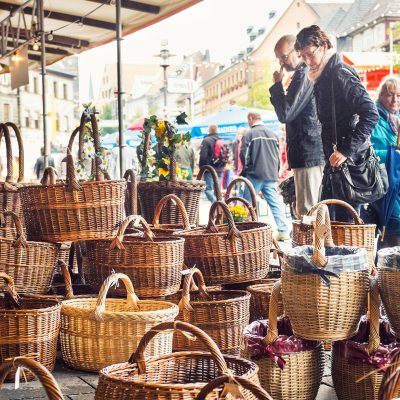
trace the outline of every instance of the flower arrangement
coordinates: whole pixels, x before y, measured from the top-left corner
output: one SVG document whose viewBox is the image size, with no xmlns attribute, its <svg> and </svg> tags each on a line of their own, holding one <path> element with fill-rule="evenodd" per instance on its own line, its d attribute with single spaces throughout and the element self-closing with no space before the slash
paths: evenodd
<svg viewBox="0 0 400 400">
<path fill-rule="evenodd" d="M 173 124 L 166 120 L 158 119 L 154 114 L 149 118 L 145 118 L 142 133 L 142 140 L 138 149 L 138 157 L 141 169 L 140 176 L 142 181 L 149 181 L 153 180 L 166 181 L 185 178 L 184 173 L 176 162 L 175 157 L 176 146 L 180 143 L 184 143 L 190 141 L 190 133 L 188 132 L 182 134 L 177 131 Z M 185 118 L 188 116 L 183 111 L 176 119 L 177 124 L 187 124 Z M 156 150 L 153 149 L 152 133 L 155 139 L 156 145 Z"/>
<path fill-rule="evenodd" d="M 238 204 L 235 205 L 231 206 L 230 205 L 229 209 L 235 222 L 245 222 L 247 219 L 249 215 L 249 212 L 247 208 L 242 205 Z"/>
</svg>

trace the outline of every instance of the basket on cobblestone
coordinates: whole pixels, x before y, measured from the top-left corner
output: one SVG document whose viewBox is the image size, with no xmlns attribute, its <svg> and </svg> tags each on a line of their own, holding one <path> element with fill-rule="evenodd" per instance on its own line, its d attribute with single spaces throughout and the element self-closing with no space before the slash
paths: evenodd
<svg viewBox="0 0 400 400">
<path fill-rule="evenodd" d="M 391 364 L 392 358 L 396 351 L 396 349 L 400 349 L 400 343 L 397 343 L 395 337 L 390 333 L 388 321 L 379 321 L 379 314 L 380 310 L 378 285 L 376 280 L 371 280 L 371 287 L 369 305 L 369 322 L 366 318 L 362 320 L 357 335 L 350 340 L 333 342 L 332 359 L 332 375 L 334 387 L 339 400 L 378 400 L 378 394 L 384 374 L 384 369 Z"/>
<path fill-rule="evenodd" d="M 246 291 L 224 290 L 207 290 L 201 271 L 196 268 L 193 268 L 185 275 L 181 299 L 179 303 L 180 312 L 177 319 L 194 325 L 201 329 L 213 339 L 222 353 L 226 354 L 239 355 L 243 330 L 249 321 L 249 307 L 250 295 Z M 189 338 L 178 331 L 174 337 L 174 351 L 191 350 L 205 350 L 206 348 L 202 342 L 189 340 Z M 191 290 L 194 277 L 195 276 L 197 280 L 197 290 Z"/>
<path fill-rule="evenodd" d="M 155 237 L 146 221 L 140 216 L 131 216 L 127 217 L 121 225 L 114 239 L 107 239 L 86 241 L 87 257 L 85 263 L 85 275 L 89 283 L 95 290 L 99 289 L 104 281 L 113 270 L 126 274 L 135 283 L 135 290 L 139 297 L 152 297 L 165 296 L 175 293 L 179 290 L 182 277 L 181 273 L 184 254 L 184 239 L 176 236 L 165 236 Z M 125 230 L 131 223 L 136 224 L 138 221 L 144 229 L 144 237 L 125 235 Z M 116 288 L 111 292 L 120 295 L 125 293 L 122 288 Z"/>
<path fill-rule="evenodd" d="M 138 300 L 129 277 L 119 273 L 110 275 L 105 281 L 99 292 L 98 298 L 79 298 L 67 300 L 62 303 L 60 337 L 63 360 L 70 366 L 79 370 L 96 371 L 108 365 L 126 360 L 137 345 L 142 336 L 152 327 L 161 322 L 174 320 L 178 313 L 178 307 L 174 304 L 165 301 L 147 300 Z M 172 349 L 172 332 L 163 332 L 148 350 L 148 355 L 156 355 L 169 354 Z M 127 299 L 106 299 L 107 291 L 114 285 L 118 284 L 120 279 L 126 287 Z"/>
<path fill-rule="evenodd" d="M 30 358 L 24 357 L 18 357 L 11 360 L 5 362 L 0 365 L 0 391 L 3 384 L 7 376 L 13 369 L 18 368 L 22 368 L 30 371 L 41 383 L 44 389 L 49 400 L 64 400 L 61 390 L 58 384 L 50 372 L 40 363 Z"/>
<path fill-rule="evenodd" d="M 205 386 L 201 390 L 195 400 L 205 400 L 209 399 L 208 395 L 215 389 L 219 387 L 223 386 L 223 391 L 238 396 L 243 396 L 243 389 L 250 391 L 254 395 L 256 399 L 261 400 L 273 400 L 271 396 L 262 388 L 251 381 L 242 377 L 229 374 L 225 375 L 222 375 L 216 378 L 211 381 Z"/>
<path fill-rule="evenodd" d="M 249 380 L 255 384 L 259 383 L 257 374 L 258 368 L 254 362 L 229 355 L 223 356 L 214 341 L 200 329 L 187 323 L 177 321 L 157 325 L 145 334 L 140 342 L 136 351 L 127 362 L 109 366 L 100 371 L 100 376 L 95 398 L 97 400 L 121 400 L 125 399 L 136 400 L 180 400 L 195 399 L 200 390 L 211 380 L 223 374 L 234 374 Z M 208 351 L 193 351 L 177 352 L 162 356 L 150 357 L 145 357 L 145 351 L 149 343 L 158 335 L 162 334 L 172 329 L 182 331 L 195 337 L 206 345 Z M 215 389 L 207 398 L 213 400 L 220 399 L 221 389 Z M 245 400 L 255 400 L 256 398 L 252 393 L 246 390 L 243 394 Z"/>
<path fill-rule="evenodd" d="M 36 185 L 26 186 L 19 189 L 25 217 L 28 238 L 32 240 L 42 240 L 59 242 L 106 238 L 112 237 L 116 233 L 119 223 L 125 218 L 125 211 L 124 207 L 126 184 L 126 180 L 105 180 L 100 167 L 100 158 L 96 155 L 94 165 L 95 181 L 87 182 L 77 182 L 73 158 L 71 153 L 72 142 L 79 131 L 79 148 L 81 153 L 82 137 L 85 124 L 86 114 L 82 113 L 80 127 L 74 130 L 71 136 L 67 154 L 67 175 L 65 184 L 52 182 L 44 177 L 42 185 Z M 95 114 L 91 113 L 90 117 L 94 141 L 94 147 L 97 155 L 100 148 L 100 142 L 97 122 Z"/>
<path fill-rule="evenodd" d="M 261 279 L 267 275 L 269 266 L 269 255 L 272 237 L 272 232 L 269 225 L 259 222 L 249 222 L 235 223 L 226 203 L 218 201 L 211 206 L 207 227 L 196 228 L 183 232 L 181 236 L 185 238 L 185 264 L 191 267 L 196 266 L 202 273 L 207 285 L 212 285 L 236 283 Z M 221 207 L 228 224 L 215 226 L 214 220 L 218 207 Z"/>
<path fill-rule="evenodd" d="M 400 286 L 400 248 L 398 245 L 397 247 L 381 249 L 378 253 L 378 257 L 377 264 L 379 272 L 378 273 L 378 281 L 381 298 L 394 333 L 400 339 L 400 294 L 399 290 Z"/>
<path fill-rule="evenodd" d="M 367 250 L 370 267 L 371 269 L 374 265 L 375 255 L 375 233 L 376 225 L 372 224 L 365 224 L 352 206 L 344 201 L 334 199 L 330 200 L 324 200 L 314 206 L 308 213 L 308 217 L 312 216 L 315 212 L 320 204 L 334 205 L 344 207 L 351 215 L 353 219 L 354 223 L 331 221 L 332 238 L 335 245 L 340 246 L 351 246 L 364 248 Z M 298 220 L 293 222 L 292 243 L 293 247 L 304 245 L 312 245 L 313 241 L 313 228 L 312 224 L 303 223 Z"/>
<path fill-rule="evenodd" d="M 59 250 L 59 245 L 54 243 L 27 241 L 22 224 L 18 216 L 14 213 L 10 211 L 4 211 L 1 215 L 10 217 L 13 221 L 15 229 L 15 237 L 11 239 L 0 237 L 0 270 L 11 276 L 14 280 L 17 292 L 21 294 L 28 293 L 34 293 L 41 294 L 45 293 L 49 290 L 53 274 L 56 267 L 56 262 Z"/>
<path fill-rule="evenodd" d="M 18 297 L 12 278 L 4 272 L 0 272 L 0 277 L 7 283 L 4 287 L 5 292 L 0 294 L 0 365 L 10 359 L 23 356 L 34 358 L 51 371 L 54 369 L 56 359 L 57 341 L 60 325 L 60 311 L 61 305 L 58 301 L 47 299 L 37 299 L 26 297 Z M 15 372 L 14 368 L 7 378 L 13 379 Z M 28 379 L 32 379 L 33 375 L 27 374 Z"/>
<path fill-rule="evenodd" d="M 315 226 L 315 246 L 301 246 L 288 250 L 285 254 L 282 275 L 282 294 L 285 312 L 291 322 L 295 335 L 309 340 L 341 340 L 348 339 L 356 334 L 359 321 L 367 303 L 367 296 L 369 288 L 369 270 L 367 253 L 365 249 L 344 246 L 334 247 L 331 234 L 328 206 L 322 203 L 318 208 Z"/>
<path fill-rule="evenodd" d="M 270 304 L 268 320 L 252 322 L 245 330 L 242 356 L 254 360 L 259 367 L 259 376 L 262 387 L 269 392 L 274 400 L 286 400 L 290 399 L 303 400 L 315 399 L 321 383 L 324 369 L 324 355 L 321 341 L 311 341 L 298 338 L 294 336 L 287 318 L 278 318 L 278 299 L 280 295 L 281 282 L 277 281 L 274 285 Z"/>
</svg>

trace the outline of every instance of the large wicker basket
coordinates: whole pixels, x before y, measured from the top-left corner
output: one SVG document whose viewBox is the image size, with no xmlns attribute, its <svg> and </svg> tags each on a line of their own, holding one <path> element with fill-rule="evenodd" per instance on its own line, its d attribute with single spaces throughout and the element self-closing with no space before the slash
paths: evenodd
<svg viewBox="0 0 400 400">
<path fill-rule="evenodd" d="M 239 355 L 243 330 L 249 321 L 249 307 L 250 295 L 246 291 L 222 290 L 207 290 L 201 272 L 196 268 L 192 268 L 185 276 L 181 299 L 179 303 L 180 312 L 177 318 L 182 321 L 190 323 L 201 329 L 213 339 L 222 353 L 226 354 Z M 206 348 L 202 342 L 192 341 L 186 336 L 178 332 L 174 337 L 174 351 L 191 350 L 205 350 Z M 198 285 L 198 290 L 191 291 L 194 276 L 196 276 Z"/>
<path fill-rule="evenodd" d="M 380 400 L 394 400 L 399 398 L 400 392 L 400 350 L 396 350 L 396 351 L 392 358 L 392 363 L 388 367 L 383 377 L 379 391 L 378 398 Z"/>
<path fill-rule="evenodd" d="M 344 207 L 351 215 L 354 221 L 353 223 L 348 223 L 333 221 L 331 221 L 332 238 L 335 245 L 340 246 L 351 246 L 364 248 L 367 250 L 368 254 L 370 268 L 374 267 L 375 253 L 375 233 L 376 225 L 372 224 L 365 224 L 352 206 L 344 201 L 334 199 L 330 200 L 324 200 L 317 204 L 308 212 L 308 216 L 311 216 L 317 209 L 320 204 L 335 205 Z M 304 223 L 298 220 L 293 221 L 292 243 L 293 247 L 304 245 L 312 245 L 313 241 L 313 225 Z"/>
<path fill-rule="evenodd" d="M 137 345 L 142 336 L 152 327 L 161 322 L 174 320 L 178 313 L 178 307 L 174 304 L 164 301 L 146 300 L 140 301 L 135 294 L 130 278 L 123 274 L 112 274 L 104 283 L 97 298 L 80 298 L 67 300 L 62 303 L 60 336 L 63 360 L 70 366 L 77 369 L 89 371 L 96 371 L 108 365 L 126 360 Z M 163 332 L 148 350 L 148 355 L 159 355 L 171 353 L 172 348 L 172 332 Z M 120 279 L 124 283 L 127 293 L 127 299 L 105 299 L 110 287 L 117 284 Z"/>
<path fill-rule="evenodd" d="M 261 279 L 267 275 L 269 266 L 269 255 L 272 237 L 272 232 L 270 226 L 264 223 L 256 222 L 244 222 L 235 224 L 226 203 L 217 201 L 211 206 L 208 226 L 204 228 L 197 228 L 181 233 L 185 240 L 185 264 L 191 267 L 196 266 L 202 273 L 207 285 L 212 285 L 236 283 Z M 214 219 L 218 207 L 222 208 L 228 223 L 224 225 L 215 226 Z"/>
<path fill-rule="evenodd" d="M 12 296 L 0 297 L 0 365 L 9 359 L 22 356 L 33 357 L 52 372 L 56 361 L 57 341 L 60 325 L 60 312 L 61 304 L 57 301 L 47 299 L 21 298 L 17 297 L 12 278 L 3 272 L 0 272 L 0 277 L 6 281 L 6 290 Z M 8 379 L 13 379 L 15 372 L 15 368 L 8 376 Z M 29 379 L 34 377 L 28 374 Z"/>
<path fill-rule="evenodd" d="M 231 373 L 250 380 L 255 384 L 259 383 L 257 374 L 258 369 L 254 362 L 231 356 L 223 356 L 214 341 L 202 331 L 194 326 L 180 321 L 158 324 L 144 335 L 136 351 L 127 362 L 110 366 L 100 371 L 100 376 L 95 398 L 97 400 L 121 400 L 125 399 L 136 400 L 181 400 L 194 399 L 199 392 L 209 381 L 222 374 Z M 153 338 L 167 330 L 178 329 L 194 336 L 206 345 L 208 352 L 198 351 L 177 352 L 163 356 L 145 358 L 145 349 Z M 208 400 L 217 400 L 221 393 L 221 389 L 216 389 L 209 395 Z M 243 394 L 245 400 L 256 400 L 255 396 L 246 390 Z"/>
<path fill-rule="evenodd" d="M 227 187 L 224 197 L 226 202 L 229 198 L 234 197 L 243 197 L 244 193 L 244 190 L 242 189 L 238 191 L 236 189 L 235 193 L 232 193 L 237 185 L 245 184 L 244 185 L 248 189 L 250 194 L 251 202 L 253 208 L 257 213 L 257 195 L 254 188 L 253 184 L 246 178 L 242 177 L 237 177 L 231 181 Z"/>
<path fill-rule="evenodd" d="M 5 211 L 2 215 L 11 217 L 15 226 L 16 237 L 12 239 L 0 238 L 0 270 L 13 277 L 17 292 L 21 294 L 27 293 L 32 294 L 41 294 L 45 293 L 49 290 L 53 274 L 56 267 L 56 262 L 59 250 L 59 245 L 54 243 L 39 242 L 27 241 L 23 229 L 21 222 L 16 214 L 10 211 Z"/>
<path fill-rule="evenodd" d="M 11 360 L 5 362 L 0 365 L 0 391 L 6 377 L 14 368 L 23 368 L 29 370 L 41 383 L 44 389 L 49 400 L 64 400 L 61 390 L 53 377 L 49 371 L 41 364 L 33 359 L 25 357 L 18 357 Z"/>
<path fill-rule="evenodd" d="M 378 251 L 378 260 L 377 264 L 379 272 L 378 273 L 378 281 L 381 298 L 394 333 L 400 339 L 400 294 L 399 290 L 400 284 L 400 247 L 395 247 L 393 248 L 388 248 Z"/>
<path fill-rule="evenodd" d="M 314 248 L 307 246 L 297 247 L 286 252 L 282 275 L 282 293 L 285 312 L 291 321 L 293 329 L 295 335 L 309 340 L 341 340 L 348 339 L 355 335 L 360 318 L 366 306 L 369 287 L 369 281 L 368 260 L 366 250 L 352 247 L 333 247 L 328 208 L 324 203 L 318 207 L 315 230 L 315 241 Z M 335 274 L 332 270 L 341 272 Z"/>
<path fill-rule="evenodd" d="M 71 136 L 67 158 L 67 176 L 66 183 L 47 182 L 45 176 L 42 185 L 37 185 L 22 187 L 20 191 L 27 228 L 27 235 L 30 240 L 41 240 L 58 242 L 108 238 L 115 235 L 119 225 L 125 216 L 124 208 L 126 184 L 126 180 L 105 180 L 100 168 L 100 160 L 96 155 L 95 168 L 96 181 L 90 182 L 80 182 L 76 180 L 74 164 L 71 152 L 72 142 L 78 131 L 82 137 L 85 121 L 85 114 L 82 114 L 80 129 L 76 128 Z M 98 129 L 96 117 L 92 114 L 91 119 L 96 154 L 100 147 Z"/>
<path fill-rule="evenodd" d="M 362 321 L 365 328 L 357 336 L 359 337 L 346 341 L 338 341 L 333 343 L 332 358 L 332 377 L 335 390 L 339 400 L 346 400 L 350 399 L 355 400 L 378 400 L 378 394 L 383 377 L 385 367 L 391 364 L 391 355 L 398 348 L 400 348 L 400 344 L 395 342 L 395 337 L 386 333 L 387 338 L 380 338 L 380 331 L 384 334 L 384 326 L 388 323 L 382 322 L 381 330 L 379 317 L 380 313 L 378 283 L 372 279 L 371 284 L 369 307 L 369 329 L 367 327 L 367 321 Z M 366 333 L 369 330 L 369 334 L 368 343 L 365 343 Z"/>
<path fill-rule="evenodd" d="M 267 390 L 275 400 L 287 400 L 291 399 L 302 400 L 315 399 L 321 383 L 324 367 L 324 356 L 322 343 L 317 341 L 312 342 L 299 339 L 293 339 L 289 350 L 284 347 L 279 347 L 275 345 L 278 339 L 284 339 L 289 333 L 288 331 L 280 332 L 279 330 L 288 322 L 280 321 L 281 326 L 278 331 L 278 300 L 280 295 L 281 282 L 277 281 L 274 286 L 270 303 L 268 323 L 268 328 L 265 336 L 260 344 L 260 340 L 264 334 L 264 330 L 260 330 L 261 321 L 254 322 L 243 332 L 245 337 L 242 355 L 249 359 L 253 358 L 259 367 L 259 375 L 261 386 Z M 264 350 L 256 356 L 254 350 L 256 345 Z M 299 342 L 297 351 L 293 351 L 294 341 Z M 257 324 L 257 335 L 254 335 L 253 324 Z"/>
<path fill-rule="evenodd" d="M 134 282 L 135 290 L 139 297 L 154 297 L 165 296 L 175 293 L 179 290 L 182 277 L 181 273 L 184 254 L 184 239 L 175 236 L 163 237 L 155 237 L 145 220 L 140 216 L 129 216 L 121 225 L 117 234 L 113 240 L 109 239 L 86 241 L 87 257 L 85 261 L 84 271 L 88 283 L 97 291 L 113 270 L 126 274 Z M 140 222 L 144 229 L 144 237 L 124 235 L 127 227 L 132 223 Z M 115 288 L 111 293 L 120 295 L 125 293 L 123 288 Z"/>
</svg>

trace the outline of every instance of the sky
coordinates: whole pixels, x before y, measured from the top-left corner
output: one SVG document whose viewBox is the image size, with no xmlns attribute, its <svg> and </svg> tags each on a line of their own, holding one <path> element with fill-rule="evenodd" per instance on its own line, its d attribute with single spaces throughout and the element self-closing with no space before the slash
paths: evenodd
<svg viewBox="0 0 400 400">
<path fill-rule="evenodd" d="M 255 29 L 265 27 L 268 31 L 268 16 L 269 12 L 288 5 L 291 0 L 231 0 L 205 0 L 188 9 L 167 19 L 126 37 L 122 44 L 122 63 L 159 63 L 159 59 L 153 56 L 159 53 L 162 41 L 167 39 L 169 52 L 177 56 L 170 60 L 178 65 L 183 56 L 198 51 L 210 50 L 211 61 L 229 63 L 232 56 L 245 49 L 249 43 L 246 28 L 253 25 Z M 115 42 L 83 53 L 79 56 L 80 94 L 81 102 L 88 100 L 89 78 L 92 77 L 93 86 L 95 97 L 99 89 L 101 77 L 105 62 L 116 62 L 116 49 Z M 349 0 L 336 0 L 335 2 L 349 2 Z"/>
</svg>

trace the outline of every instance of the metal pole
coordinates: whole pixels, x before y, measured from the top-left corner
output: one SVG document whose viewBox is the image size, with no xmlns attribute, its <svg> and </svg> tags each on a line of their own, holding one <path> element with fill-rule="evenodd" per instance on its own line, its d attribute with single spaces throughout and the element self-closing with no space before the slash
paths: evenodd
<svg viewBox="0 0 400 400">
<path fill-rule="evenodd" d="M 44 18 L 44 13 L 43 0 L 38 0 L 38 26 L 38 30 L 41 34 L 41 64 L 42 86 L 42 114 L 43 130 L 44 152 L 44 167 L 47 168 L 48 166 L 49 150 L 49 146 L 47 134 L 47 121 L 46 98 L 46 56 L 45 41 Z"/>
<path fill-rule="evenodd" d="M 168 65 L 162 65 L 163 70 L 164 88 L 164 102 L 165 116 L 167 116 L 167 92 L 168 88 L 167 73 L 167 69 Z"/>
<path fill-rule="evenodd" d="M 125 137 L 123 129 L 123 121 L 122 98 L 123 93 L 122 90 L 122 82 L 121 49 L 121 45 L 122 37 L 121 33 L 122 29 L 121 22 L 121 0 L 116 0 L 115 4 L 116 6 L 116 30 L 117 52 L 117 96 L 118 118 L 119 147 L 120 171 L 120 176 L 122 179 L 124 172 L 124 149 L 126 146 L 125 141 Z"/>
</svg>

